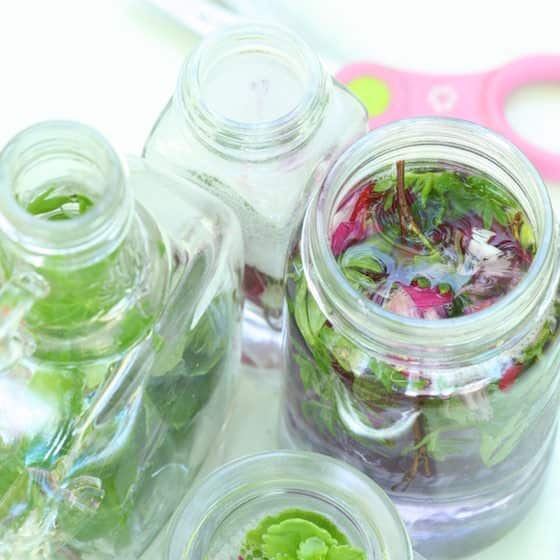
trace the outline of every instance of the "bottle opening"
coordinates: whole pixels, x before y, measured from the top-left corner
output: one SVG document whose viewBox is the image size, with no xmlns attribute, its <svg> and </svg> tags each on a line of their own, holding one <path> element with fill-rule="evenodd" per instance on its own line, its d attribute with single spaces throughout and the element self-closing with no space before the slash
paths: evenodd
<svg viewBox="0 0 560 560">
<path fill-rule="evenodd" d="M 226 54 L 212 65 L 205 69 L 201 81 L 201 92 L 210 111 L 229 120 L 249 124 L 272 122 L 289 114 L 301 103 L 305 93 L 304 80 L 308 79 L 282 54 L 272 52 L 249 50 Z"/>
<path fill-rule="evenodd" d="M 553 272 L 554 239 L 552 210 L 546 187 L 528 160 L 510 143 L 485 128 L 463 121 L 439 118 L 403 120 L 371 132 L 346 151 L 331 170 L 315 202 L 310 205 L 305 220 L 302 245 L 302 258 L 311 292 L 330 321 L 356 344 L 374 352 L 398 352 L 408 364 L 422 363 L 424 367 L 441 368 L 472 364 L 472 360 L 494 357 L 505 344 L 513 346 L 521 343 L 534 321 L 536 306 L 554 296 L 546 291 Z M 356 297 L 356 289 L 341 271 L 334 254 L 342 249 L 331 241 L 331 233 L 337 214 L 359 186 L 366 184 L 372 178 L 381 178 L 381 187 L 395 185 L 396 161 L 411 162 L 410 172 L 455 170 L 453 179 L 464 181 L 476 176 L 490 182 L 498 195 L 507 195 L 507 201 L 494 204 L 491 224 L 489 213 L 485 224 L 484 209 L 480 209 L 476 240 L 479 249 L 495 252 L 491 247 L 495 228 L 511 216 L 514 230 L 519 225 L 515 247 L 506 247 L 509 258 L 513 258 L 514 249 L 524 242 L 532 261 L 518 267 L 519 277 L 493 304 L 469 313 L 436 321 L 385 308 L 366 297 Z M 435 293 L 430 275 L 416 274 L 408 279 L 416 297 L 422 289 L 431 290 L 426 295 L 439 306 L 443 298 L 450 298 L 446 288 L 453 288 L 453 282 L 441 278 L 443 293 Z M 393 201 L 384 200 L 382 210 L 391 203 L 398 204 L 396 188 Z M 420 205 L 425 185 L 418 184 Z M 400 221 L 396 220 L 395 231 L 400 236 Z M 473 196 L 473 205 L 479 204 L 482 198 Z M 408 197 L 408 207 L 416 201 Z M 499 267 L 504 263 L 499 259 L 495 264 Z M 407 230 L 412 226 L 407 216 Z M 384 175 L 390 178 L 383 185 Z M 427 181 L 435 189 L 435 182 Z M 520 220 L 514 218 L 520 212 Z"/>
<path fill-rule="evenodd" d="M 124 235 L 132 213 L 132 199 L 128 191 L 124 167 L 119 157 L 103 136 L 87 126 L 70 122 L 46 122 L 28 128 L 12 139 L 0 154 L 0 177 L 3 184 L 0 190 L 0 227 L 9 238 L 27 253 L 37 256 L 86 256 L 98 259 L 98 251 L 106 254 Z"/>
<path fill-rule="evenodd" d="M 312 134 L 319 122 L 328 97 L 326 74 L 318 58 L 304 42 L 288 31 L 274 26 L 243 25 L 230 28 L 207 38 L 187 60 L 179 81 L 177 98 L 190 125 L 202 140 L 213 148 L 229 156 L 253 160 L 267 159 L 297 148 Z"/>
</svg>

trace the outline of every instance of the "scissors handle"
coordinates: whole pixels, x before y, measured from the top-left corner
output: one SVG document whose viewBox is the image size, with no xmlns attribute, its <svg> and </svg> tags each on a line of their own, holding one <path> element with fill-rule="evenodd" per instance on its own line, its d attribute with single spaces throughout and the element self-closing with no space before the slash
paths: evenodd
<svg viewBox="0 0 560 560">
<path fill-rule="evenodd" d="M 520 136 L 510 125 L 505 114 L 506 101 L 512 92 L 524 85 L 537 82 L 560 81 L 560 55 L 530 57 L 516 61 L 500 69 L 480 74 L 458 75 L 433 75 L 400 71 L 383 66 L 369 63 L 350 64 L 337 73 L 337 78 L 351 89 L 365 103 L 370 115 L 370 129 L 398 119 L 419 116 L 447 116 L 471 120 L 493 129 L 515 143 L 531 160 L 546 179 L 560 180 L 560 154 L 543 149 Z"/>
<path fill-rule="evenodd" d="M 489 80 L 486 89 L 485 101 L 488 127 L 493 129 L 509 139 L 522 150 L 538 169 L 544 178 L 555 181 L 560 181 L 560 153 L 549 151 L 534 144 L 523 137 L 513 129 L 506 116 L 505 109 L 508 98 L 514 91 L 526 85 L 542 82 L 560 82 L 560 55 L 541 55 L 517 60 L 498 70 L 494 71 Z M 560 122 L 555 122 L 558 133 L 560 135 Z M 555 125 L 551 119 L 551 126 Z"/>
</svg>

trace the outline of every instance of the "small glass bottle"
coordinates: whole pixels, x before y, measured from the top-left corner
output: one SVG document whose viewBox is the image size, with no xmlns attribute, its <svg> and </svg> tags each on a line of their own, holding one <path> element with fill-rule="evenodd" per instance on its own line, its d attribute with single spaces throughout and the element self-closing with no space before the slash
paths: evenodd
<svg viewBox="0 0 560 560">
<path fill-rule="evenodd" d="M 388 492 L 397 506 L 419 551 L 431 558 L 449 558 L 453 549 L 468 553 L 496 540 L 521 519 L 539 495 L 555 439 L 559 398 L 559 275 L 558 228 L 545 185 L 527 159 L 513 146 L 490 131 L 468 122 L 445 119 L 412 119 L 376 129 L 347 150 L 335 164 L 307 212 L 288 267 L 287 300 L 289 315 L 285 340 L 286 376 L 286 432 L 292 444 L 342 458 L 368 474 Z M 419 247 L 429 245 L 431 251 L 390 244 L 384 226 L 391 223 L 390 209 L 397 205 L 393 172 L 395 162 L 406 160 L 411 188 L 422 187 L 403 196 L 400 227 L 413 227 L 409 215 L 403 225 L 406 205 L 411 204 L 417 219 L 439 208 L 430 196 L 438 184 L 444 206 L 457 200 L 448 189 L 469 181 L 469 200 L 482 209 L 476 190 L 483 187 L 497 200 L 516 200 L 521 210 L 507 215 L 501 203 L 482 210 L 484 220 L 475 219 L 470 203 L 463 207 L 457 227 L 446 221 L 427 234 L 413 233 Z M 509 283 L 514 257 L 503 258 L 508 250 L 525 259 L 530 250 L 529 268 L 500 299 L 459 309 L 448 307 L 454 288 L 448 283 L 429 286 L 432 272 L 456 279 L 455 266 L 461 268 L 460 301 L 466 302 L 478 292 L 461 288 L 476 273 L 475 287 L 488 294 L 499 287 L 492 278 Z M 352 271 L 343 273 L 344 259 L 352 253 L 341 254 L 336 233 L 341 231 L 353 245 Z M 406 280 L 407 269 L 393 259 L 405 248 L 413 266 L 422 267 L 423 275 Z M 419 293 L 434 302 L 423 308 L 392 306 L 398 297 L 409 306 Z M 354 204 L 350 221 L 337 223 L 338 212 Z M 395 278 L 383 294 L 375 291 L 385 274 Z M 517 239 L 506 239 L 503 223 L 510 220 Z M 446 252 L 442 261 L 432 245 L 445 242 Z M 397 241 L 404 239 L 397 219 L 393 227 Z M 355 286 L 373 286 L 370 298 Z M 367 208 L 361 193 L 375 199 Z M 370 223 L 372 214 L 382 216 L 382 222 Z M 453 318 L 437 315 L 445 307 Z M 424 184 L 416 179 L 426 172 Z"/>
<path fill-rule="evenodd" d="M 242 458 L 216 470 L 186 496 L 181 509 L 175 516 L 170 527 L 166 560 L 238 560 L 244 556 L 240 553 L 246 534 L 257 527 L 267 517 L 272 518 L 289 512 L 319 514 L 347 538 L 351 546 L 363 552 L 366 560 L 421 560 L 413 552 L 406 530 L 390 500 L 372 481 L 348 465 L 322 455 L 303 452 L 275 451 Z"/>
<path fill-rule="evenodd" d="M 245 247 L 246 341 L 244 351 L 246 357 L 260 365 L 269 365 L 274 354 L 267 346 L 277 344 L 273 333 L 266 334 L 270 327 L 280 329 L 284 271 L 289 246 L 311 193 L 319 186 L 330 163 L 342 150 L 367 131 L 367 113 L 361 103 L 348 91 L 329 77 L 316 54 L 301 40 L 283 29 L 265 25 L 241 25 L 210 35 L 187 59 L 180 75 L 175 93 L 156 123 L 145 145 L 144 155 L 148 160 L 166 164 L 177 174 L 196 178 L 204 188 L 217 195 L 235 211 L 242 225 Z"/>
<path fill-rule="evenodd" d="M 240 285 L 242 253 L 238 223 L 229 209 L 200 189 L 132 158 L 124 163 L 101 135 L 84 125 L 68 122 L 46 122 L 26 129 L 8 143 L 0 157 L 0 559 L 138 558 L 177 507 L 181 497 L 176 488 L 187 488 L 225 422 L 232 379 L 240 353 Z"/>
</svg>

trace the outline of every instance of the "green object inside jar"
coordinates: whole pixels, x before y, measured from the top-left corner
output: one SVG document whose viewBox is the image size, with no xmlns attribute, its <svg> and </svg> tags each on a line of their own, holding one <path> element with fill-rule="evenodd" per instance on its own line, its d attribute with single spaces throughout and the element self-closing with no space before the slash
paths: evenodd
<svg viewBox="0 0 560 560">
<path fill-rule="evenodd" d="M 394 313 L 417 319 L 442 319 L 475 313 L 490 306 L 512 290 L 523 279 L 536 253 L 535 235 L 529 220 L 517 201 L 501 186 L 485 177 L 461 170 L 416 168 L 406 173 L 404 162 L 398 162 L 396 174 L 372 177 L 356 188 L 338 210 L 331 239 L 331 248 L 347 281 L 363 296 Z"/>
<path fill-rule="evenodd" d="M 276 515 L 267 517 L 253 530 L 247 533 L 237 560 L 366 560 L 366 553 L 350 545 L 347 537 L 341 533 L 334 523 L 320 514 L 296 509 L 291 509 Z"/>
<path fill-rule="evenodd" d="M 72 185 L 65 184 L 61 186 L 53 185 L 46 188 L 33 198 L 27 203 L 22 206 L 31 214 L 42 219 L 50 221 L 71 220 L 84 214 L 94 205 L 94 201 L 89 197 L 79 192 L 79 187 L 74 189 Z"/>
</svg>

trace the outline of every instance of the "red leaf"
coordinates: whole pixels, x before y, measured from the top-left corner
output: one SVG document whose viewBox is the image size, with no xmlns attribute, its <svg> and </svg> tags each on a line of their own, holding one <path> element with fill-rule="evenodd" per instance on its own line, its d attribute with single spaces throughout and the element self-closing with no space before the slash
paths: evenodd
<svg viewBox="0 0 560 560">
<path fill-rule="evenodd" d="M 255 267 L 245 266 L 243 285 L 245 293 L 250 300 L 255 301 L 263 294 L 266 289 L 266 279 L 263 274 L 258 271 Z"/>
<path fill-rule="evenodd" d="M 331 246 L 334 256 L 339 256 L 353 241 L 361 241 L 366 237 L 367 231 L 366 224 L 367 212 L 371 205 L 374 199 L 373 184 L 369 184 L 360 191 L 353 209 L 348 221 L 341 222 L 336 228 L 331 238 Z"/>
<path fill-rule="evenodd" d="M 347 221 L 339 224 L 331 237 L 331 249 L 335 257 L 340 255 L 352 242 L 363 240 L 366 236 L 367 231 L 365 225 L 360 222 L 355 222 Z"/>
<path fill-rule="evenodd" d="M 505 391 L 509 389 L 516 380 L 525 367 L 521 364 L 514 364 L 507 369 L 502 376 L 499 382 L 499 388 L 501 391 Z"/>
<path fill-rule="evenodd" d="M 363 188 L 359 195 L 349 220 L 352 222 L 356 221 L 357 219 L 361 219 L 365 218 L 365 213 L 371 205 L 373 200 L 373 185 L 368 185 Z"/>
<path fill-rule="evenodd" d="M 453 296 L 451 292 L 444 294 L 440 293 L 437 288 L 422 288 L 418 286 L 411 286 L 401 285 L 401 287 L 412 299 L 415 305 L 418 309 L 423 310 L 430 308 L 443 306 L 451 303 L 453 299 Z"/>
</svg>

